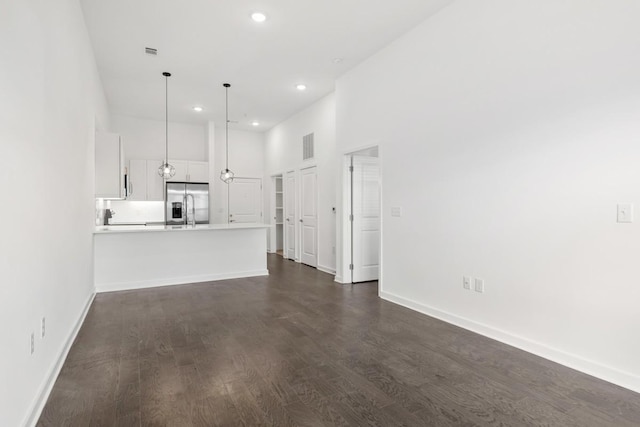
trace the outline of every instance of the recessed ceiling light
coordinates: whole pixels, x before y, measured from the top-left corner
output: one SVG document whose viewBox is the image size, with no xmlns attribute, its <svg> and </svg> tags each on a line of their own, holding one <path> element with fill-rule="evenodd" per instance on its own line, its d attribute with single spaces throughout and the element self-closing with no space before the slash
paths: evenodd
<svg viewBox="0 0 640 427">
<path fill-rule="evenodd" d="M 251 124 L 254 126 L 259 126 L 260 123 L 256 121 L 253 121 Z"/>
<path fill-rule="evenodd" d="M 296 87 L 297 90 L 302 91 L 306 90 L 307 88 L 308 87 L 304 84 L 297 84 Z"/>
<path fill-rule="evenodd" d="M 266 19 L 266 15 L 263 15 L 265 14 L 258 12 L 256 12 L 251 15 L 252 20 L 256 22 L 264 22 Z"/>
<path fill-rule="evenodd" d="M 203 107 L 199 106 L 195 106 L 194 105 L 193 110 L 197 112 L 201 112 L 203 111 Z"/>
<path fill-rule="evenodd" d="M 343 58 L 342 58 L 336 57 L 338 58 L 334 58 L 333 61 L 334 64 L 339 64 L 343 62 Z"/>
</svg>

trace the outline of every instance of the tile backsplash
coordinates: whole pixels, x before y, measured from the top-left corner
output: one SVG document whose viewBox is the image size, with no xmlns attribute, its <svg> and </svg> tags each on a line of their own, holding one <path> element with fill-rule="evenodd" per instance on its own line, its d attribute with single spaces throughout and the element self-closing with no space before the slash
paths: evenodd
<svg viewBox="0 0 640 427">
<path fill-rule="evenodd" d="M 130 223 L 164 222 L 164 201 L 128 201 L 112 200 L 108 201 L 110 209 L 115 212 L 110 222 L 111 224 Z M 100 205 L 97 202 L 96 206 Z M 105 201 L 105 208 L 107 202 Z"/>
</svg>

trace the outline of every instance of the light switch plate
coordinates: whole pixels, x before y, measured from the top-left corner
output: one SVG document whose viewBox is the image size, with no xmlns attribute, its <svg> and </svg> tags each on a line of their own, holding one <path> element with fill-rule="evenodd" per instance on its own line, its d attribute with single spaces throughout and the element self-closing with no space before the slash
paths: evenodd
<svg viewBox="0 0 640 427">
<path fill-rule="evenodd" d="M 391 216 L 394 217 L 402 217 L 402 207 L 391 207 Z"/>
<path fill-rule="evenodd" d="M 481 293 L 485 292 L 484 291 L 484 280 L 482 279 L 475 279 L 475 291 Z"/>
<path fill-rule="evenodd" d="M 629 203 L 619 203 L 617 206 L 617 223 L 633 223 L 633 204 Z"/>
<path fill-rule="evenodd" d="M 469 290 L 471 290 L 471 277 L 465 276 L 463 278 L 463 288 Z"/>
</svg>

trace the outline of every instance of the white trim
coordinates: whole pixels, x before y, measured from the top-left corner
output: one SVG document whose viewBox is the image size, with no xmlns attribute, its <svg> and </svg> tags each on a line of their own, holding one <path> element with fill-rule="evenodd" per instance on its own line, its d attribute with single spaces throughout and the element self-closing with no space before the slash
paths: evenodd
<svg viewBox="0 0 640 427">
<path fill-rule="evenodd" d="M 33 403 L 23 424 L 25 426 L 35 426 L 39 419 L 57 378 L 61 370 L 74 341 L 84 321 L 96 294 L 93 292 L 88 298 L 82 311 L 72 330 L 64 344 L 58 357 L 48 374 L 45 381 L 41 386 L 36 399 Z"/>
<path fill-rule="evenodd" d="M 319 264 L 318 264 L 316 268 L 321 271 L 332 275 L 335 275 L 336 272 L 335 269 L 328 267 L 323 266 Z"/>
<path fill-rule="evenodd" d="M 341 276 L 336 275 L 334 279 L 335 282 L 342 284 L 349 284 L 344 282 Z"/>
<path fill-rule="evenodd" d="M 357 146 L 352 146 L 348 148 L 342 150 L 341 153 L 343 155 L 349 155 L 354 154 L 360 151 L 368 150 L 369 149 L 378 147 L 379 150 L 381 145 L 381 141 L 377 140 L 375 140 L 375 141 Z"/>
<path fill-rule="evenodd" d="M 471 331 L 525 351 L 576 370 L 636 392 L 640 392 L 640 377 L 594 361 L 585 359 L 581 357 L 517 335 L 446 312 L 437 309 L 417 302 L 412 301 L 388 292 L 380 292 L 380 297 L 386 300 Z"/>
<path fill-rule="evenodd" d="M 96 292 L 101 293 L 118 291 L 150 288 L 188 284 L 250 277 L 265 276 L 269 274 L 268 270 L 254 270 L 252 271 L 237 272 L 218 274 L 211 274 L 188 276 L 178 277 L 166 279 L 136 281 L 101 284 L 96 284 Z"/>
</svg>

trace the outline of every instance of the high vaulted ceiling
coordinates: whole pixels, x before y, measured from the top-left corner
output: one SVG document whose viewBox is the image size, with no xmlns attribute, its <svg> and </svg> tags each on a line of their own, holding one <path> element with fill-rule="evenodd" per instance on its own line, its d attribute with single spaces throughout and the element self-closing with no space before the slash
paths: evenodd
<svg viewBox="0 0 640 427">
<path fill-rule="evenodd" d="M 81 0 L 98 67 L 112 113 L 152 119 L 164 120 L 165 99 L 163 70 L 174 74 L 169 80 L 169 112 L 171 121 L 202 123 L 209 120 L 224 124 L 224 82 L 230 83 L 229 98 L 230 119 L 239 122 L 229 126 L 237 129 L 265 131 L 333 91 L 336 78 L 451 2 L 451 0 L 141 0 Z M 255 23 L 249 16 L 257 10 L 268 16 L 264 23 Z M 145 55 L 145 46 L 158 49 L 158 56 Z M 307 84 L 307 90 L 302 92 L 294 88 L 297 83 Z M 200 114 L 192 110 L 197 104 L 205 109 Z M 261 124 L 257 128 L 250 124 L 255 120 Z"/>
</svg>

